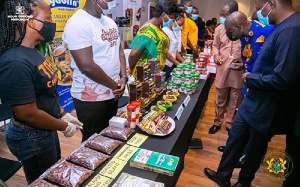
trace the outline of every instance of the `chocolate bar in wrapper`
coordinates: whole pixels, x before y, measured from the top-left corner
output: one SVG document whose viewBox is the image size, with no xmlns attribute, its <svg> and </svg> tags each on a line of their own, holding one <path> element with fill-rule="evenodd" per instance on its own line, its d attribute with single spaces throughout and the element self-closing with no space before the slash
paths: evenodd
<svg viewBox="0 0 300 187">
<path fill-rule="evenodd" d="M 138 92 L 137 88 L 137 84 L 133 82 L 129 84 L 129 98 L 130 102 L 132 101 L 136 101 L 138 98 L 138 93 L 136 92 Z"/>
<path fill-rule="evenodd" d="M 161 88 L 161 84 L 162 80 L 161 74 L 155 74 L 155 82 L 156 88 Z"/>
<path fill-rule="evenodd" d="M 150 92 L 150 87 L 148 82 L 143 82 L 142 84 L 141 97 L 144 98 L 149 98 Z"/>
<path fill-rule="evenodd" d="M 136 67 L 137 75 L 137 80 L 141 82 L 143 82 L 145 78 L 145 74 L 144 67 L 143 65 L 139 65 Z"/>
</svg>

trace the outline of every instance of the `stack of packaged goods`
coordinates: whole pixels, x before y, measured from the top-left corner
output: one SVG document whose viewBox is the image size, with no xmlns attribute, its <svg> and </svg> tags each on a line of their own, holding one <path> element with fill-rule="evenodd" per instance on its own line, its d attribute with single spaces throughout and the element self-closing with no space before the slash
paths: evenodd
<svg viewBox="0 0 300 187">
<path fill-rule="evenodd" d="M 142 104 L 140 106 L 143 111 L 150 107 L 151 103 L 155 103 L 157 100 L 158 96 L 160 96 L 165 90 L 166 84 L 165 82 L 166 74 L 159 69 L 159 61 L 156 59 L 151 59 L 146 63 L 137 66 L 137 80 L 129 84 L 129 100 L 130 102 L 134 101 L 138 101 Z"/>
<path fill-rule="evenodd" d="M 172 123 L 168 121 L 169 118 L 163 111 L 159 110 L 157 111 L 153 110 L 148 113 L 148 114 L 144 116 L 142 120 L 138 125 L 140 129 L 149 134 L 156 135 L 166 135 L 169 133 L 172 126 Z"/>
<path fill-rule="evenodd" d="M 200 77 L 200 73 L 196 70 L 196 64 L 194 63 L 193 56 L 188 54 L 185 57 L 185 63 L 182 63 L 177 66 L 172 73 L 171 80 L 170 79 L 167 86 L 167 90 L 170 90 L 179 92 L 188 95 L 194 94 L 192 93 L 196 92 L 196 91 Z"/>
<path fill-rule="evenodd" d="M 208 72 L 207 69 L 207 64 L 209 61 L 209 57 L 210 57 L 209 55 L 204 53 L 200 53 L 198 58 L 196 60 L 196 68 L 199 73 L 200 71 L 201 77 L 200 75 L 200 79 L 206 79 L 207 77 Z"/>
<path fill-rule="evenodd" d="M 141 103 L 138 101 L 132 101 L 131 104 L 127 105 L 127 118 L 128 124 L 130 128 L 135 128 L 137 124 L 139 124 L 140 113 L 140 109 Z"/>
<path fill-rule="evenodd" d="M 130 162 L 130 166 L 133 167 L 140 168 L 140 169 L 152 171 L 158 173 L 164 174 L 169 176 L 173 176 L 179 161 L 179 157 L 174 156 L 156 152 L 139 148 L 131 159 Z"/>
</svg>

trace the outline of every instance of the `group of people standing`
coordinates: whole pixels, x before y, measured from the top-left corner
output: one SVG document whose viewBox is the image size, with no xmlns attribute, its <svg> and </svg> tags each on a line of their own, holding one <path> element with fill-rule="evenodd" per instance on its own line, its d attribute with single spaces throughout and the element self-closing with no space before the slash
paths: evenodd
<svg viewBox="0 0 300 187">
<path fill-rule="evenodd" d="M 300 143 L 299 110 L 299 68 L 300 15 L 293 10 L 291 0 L 256 0 L 257 17 L 261 23 L 247 20 L 245 15 L 238 11 L 238 4 L 234 1 L 227 1 L 220 11 L 220 26 L 215 28 L 216 20 L 204 27 L 198 15 L 198 9 L 192 6 L 191 0 L 182 0 L 179 6 L 171 0 L 160 0 L 156 5 L 153 18 L 142 26 L 130 46 L 129 65 L 130 73 L 135 76 L 137 66 L 152 58 L 158 58 L 161 70 L 165 70 L 168 77 L 175 66 L 184 61 L 183 55 L 187 53 L 197 55 L 199 47 L 203 39 L 211 39 L 214 32 L 213 54 L 217 65 L 216 88 L 216 117 L 209 133 L 214 134 L 221 128 L 227 103 L 226 125 L 229 135 L 217 173 L 206 167 L 205 174 L 221 186 L 229 186 L 233 170 L 243 151 L 247 157 L 245 164 L 242 168 L 237 186 L 250 186 L 261 160 L 267 149 L 267 145 L 275 131 L 284 125 L 287 135 L 287 151 L 294 160 L 294 171 L 285 182 L 285 186 L 292 186 L 299 177 L 299 149 L 293 149 Z M 110 118 L 117 113 L 117 101 L 123 94 L 128 79 L 126 69 L 125 56 L 121 46 L 117 26 L 113 20 L 103 14 L 111 14 L 116 6 L 116 0 L 87 0 L 83 8 L 79 10 L 68 20 L 62 37 L 72 56 L 71 68 L 75 71 L 71 91 L 78 119 L 65 112 L 59 105 L 59 98 L 56 88 L 57 76 L 55 67 L 35 48 L 38 41 L 51 41 L 54 37 L 56 25 L 52 20 L 49 5 L 43 0 L 5 0 L 1 2 L 0 29 L 0 97 L 3 104 L 11 105 L 13 112 L 13 118 L 5 132 L 7 144 L 10 150 L 22 163 L 28 183 L 32 182 L 61 157 L 59 141 L 57 131 L 61 131 L 67 137 L 73 136 L 77 129 L 81 129 L 83 142 L 94 133 L 98 133 L 106 127 Z M 11 20 L 8 15 L 14 15 L 16 6 L 22 6 L 29 20 Z M 276 25 L 275 29 L 264 24 Z"/>
<path fill-rule="evenodd" d="M 56 26 L 51 17 L 51 11 L 49 5 L 43 0 L 1 0 L 0 23 L 0 94 L 1 102 L 12 107 L 13 111 L 13 118 L 5 131 L 6 142 L 10 151 L 22 164 L 28 184 L 32 183 L 47 169 L 57 162 L 61 157 L 61 151 L 57 131 L 61 131 L 66 137 L 71 137 L 76 133 L 76 129 L 81 129 L 83 142 L 94 133 L 98 133 L 108 126 L 109 119 L 117 114 L 117 100 L 122 96 L 127 80 L 125 55 L 122 48 L 116 22 L 103 14 L 111 14 L 116 7 L 116 0 L 86 0 L 84 7 L 80 9 L 68 20 L 62 37 L 72 56 L 71 67 L 74 71 L 71 91 L 78 119 L 65 112 L 60 105 L 56 85 L 58 80 L 56 67 L 41 54 L 35 47 L 39 41 L 48 42 L 54 39 Z M 28 19 L 13 20 L 8 16 L 16 14 L 16 7 L 24 7 L 23 13 Z"/>
<path fill-rule="evenodd" d="M 59 97 L 56 89 L 57 77 L 56 68 L 35 47 L 38 42 L 48 42 L 53 40 L 56 30 L 56 26 L 51 17 L 51 11 L 48 4 L 43 0 L 3 0 L 1 4 L 0 28 L 1 32 L 0 43 L 0 79 L 6 81 L 0 81 L 0 97 L 2 103 L 11 106 L 13 110 L 13 117 L 5 132 L 7 144 L 10 150 L 22 163 L 28 184 L 32 182 L 61 157 L 60 146 L 57 131 L 61 131 L 66 137 L 71 137 L 76 133 L 76 129 L 81 129 L 83 142 L 94 133 L 98 133 L 108 126 L 109 119 L 117 114 L 117 101 L 123 94 L 128 79 L 126 69 L 125 56 L 122 48 L 117 26 L 113 20 L 106 15 L 111 14 L 116 8 L 116 0 L 87 0 L 83 8 L 78 10 L 67 21 L 62 38 L 66 44 L 71 54 L 71 67 L 74 71 L 71 92 L 78 119 L 65 112 L 59 103 Z M 131 73 L 135 75 L 135 66 L 155 57 L 159 59 L 161 70 L 165 70 L 169 74 L 176 65 L 184 61 L 183 53 L 197 54 L 198 28 L 193 19 L 198 16 L 192 13 L 193 9 L 191 1 L 183 0 L 181 8 L 171 0 L 160 0 L 155 7 L 154 17 L 141 27 L 131 46 L 132 50 L 129 59 Z M 8 16 L 17 14 L 15 7 L 24 6 L 24 15 L 28 16 L 28 20 L 13 20 Z"/>
<path fill-rule="evenodd" d="M 300 88 L 300 58 L 299 49 L 300 29 L 300 13 L 295 11 L 291 0 L 256 0 L 255 5 L 257 10 L 255 14 L 258 21 L 249 21 L 244 13 L 238 11 L 238 3 L 234 1 L 225 2 L 220 11 L 220 19 L 221 25 L 216 28 L 213 46 L 213 52 L 216 65 L 217 63 L 215 109 L 215 119 L 213 125 L 209 130 L 210 135 L 216 133 L 224 122 L 224 114 L 227 107 L 225 124 L 229 135 L 225 147 L 219 149 L 223 154 L 217 171 L 208 168 L 204 168 L 205 175 L 223 187 L 231 186 L 230 181 L 234 169 L 239 162 L 241 155 L 245 159 L 240 171 L 238 181 L 233 187 L 250 187 L 263 158 L 267 151 L 268 143 L 275 134 L 286 134 L 286 151 L 292 159 L 293 170 L 287 176 L 282 186 L 298 186 L 300 173 L 300 155 L 297 146 L 300 142 L 300 130 L 299 99 L 298 95 Z"/>
<path fill-rule="evenodd" d="M 213 30 L 209 29 L 211 37 L 206 37 L 207 34 L 204 21 L 199 16 L 198 8 L 192 6 L 192 0 L 182 0 L 180 5 L 175 5 L 177 4 L 170 0 L 161 0 L 156 5 L 154 13 L 154 17 L 141 27 L 130 46 L 131 50 L 129 57 L 130 72 L 134 77 L 136 73 L 135 67 L 144 63 L 151 58 L 157 58 L 160 62 L 160 68 L 166 72 L 166 77 L 170 77 L 170 72 L 180 63 L 184 62 L 183 54 L 192 54 L 196 57 L 199 53 L 199 49 L 203 48 L 203 44 L 204 40 L 212 39 L 212 34 Z"/>
</svg>

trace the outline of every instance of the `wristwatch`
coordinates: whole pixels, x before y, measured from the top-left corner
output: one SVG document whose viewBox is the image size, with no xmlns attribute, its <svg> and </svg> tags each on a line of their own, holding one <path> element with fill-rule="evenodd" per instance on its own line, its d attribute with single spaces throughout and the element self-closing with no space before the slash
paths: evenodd
<svg viewBox="0 0 300 187">
<path fill-rule="evenodd" d="M 128 76 L 126 75 L 120 75 L 120 78 L 125 78 L 126 82 L 128 81 Z"/>
<path fill-rule="evenodd" d="M 60 118 L 62 118 L 67 112 L 65 109 L 60 115 Z"/>
</svg>

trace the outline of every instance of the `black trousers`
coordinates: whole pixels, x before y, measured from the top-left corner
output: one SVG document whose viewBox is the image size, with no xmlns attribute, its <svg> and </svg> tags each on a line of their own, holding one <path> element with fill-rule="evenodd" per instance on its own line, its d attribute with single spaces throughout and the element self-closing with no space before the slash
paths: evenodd
<svg viewBox="0 0 300 187">
<path fill-rule="evenodd" d="M 239 113 L 238 111 L 234 123 L 230 131 L 229 136 L 227 140 L 225 149 L 223 153 L 222 158 L 217 171 L 217 177 L 221 180 L 225 182 L 231 180 L 233 170 L 239 159 L 246 145 L 247 145 L 247 159 L 244 165 L 240 171 L 238 181 L 244 184 L 251 184 L 251 181 L 254 179 L 256 171 L 259 169 L 261 161 L 267 150 L 268 141 L 271 140 L 269 136 L 258 131 L 253 128 L 248 124 L 245 121 Z"/>
<path fill-rule="evenodd" d="M 118 102 L 114 99 L 103 101 L 92 101 L 94 102 L 83 101 L 73 98 L 73 100 L 75 107 L 78 119 L 84 124 L 83 128 L 81 131 L 83 136 L 82 137 L 82 142 L 89 138 L 89 137 L 95 133 L 99 133 L 105 128 L 109 125 L 109 121 L 112 117 L 116 115 L 118 106 Z"/>
<path fill-rule="evenodd" d="M 294 134 L 291 133 L 286 135 L 286 151 L 290 156 L 292 159 L 293 165 L 293 169 L 291 173 L 286 179 L 283 184 L 283 187 L 299 187 L 300 183 L 300 151 L 299 147 L 300 143 L 300 137 L 294 135 Z"/>
</svg>

